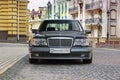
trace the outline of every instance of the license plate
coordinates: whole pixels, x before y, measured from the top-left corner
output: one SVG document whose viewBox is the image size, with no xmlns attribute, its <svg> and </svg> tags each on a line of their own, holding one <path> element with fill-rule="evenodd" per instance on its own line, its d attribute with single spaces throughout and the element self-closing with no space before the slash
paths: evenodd
<svg viewBox="0 0 120 80">
<path fill-rule="evenodd" d="M 61 54 L 66 54 L 70 53 L 70 48 L 50 48 L 50 53 L 54 53 Z"/>
</svg>

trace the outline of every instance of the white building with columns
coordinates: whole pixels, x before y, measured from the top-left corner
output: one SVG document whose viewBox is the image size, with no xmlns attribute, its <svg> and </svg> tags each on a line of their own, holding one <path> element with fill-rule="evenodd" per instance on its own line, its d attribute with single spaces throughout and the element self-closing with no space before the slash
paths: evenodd
<svg viewBox="0 0 120 80">
<path fill-rule="evenodd" d="M 51 8 L 52 11 L 50 17 L 50 18 L 55 19 L 68 19 L 70 17 L 69 12 L 69 4 L 70 0 L 50 0 L 51 5 L 52 9 Z"/>
</svg>

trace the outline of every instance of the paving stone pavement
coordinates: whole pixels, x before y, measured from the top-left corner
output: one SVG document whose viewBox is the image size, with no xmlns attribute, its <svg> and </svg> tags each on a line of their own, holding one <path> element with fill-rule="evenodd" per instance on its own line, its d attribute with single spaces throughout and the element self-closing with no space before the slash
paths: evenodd
<svg viewBox="0 0 120 80">
<path fill-rule="evenodd" d="M 26 44 L 22 45 L 24 44 L 17 44 L 13 43 L 15 44 L 9 43 L 0 43 L 0 74 L 1 74 L 11 67 L 20 60 L 28 54 L 27 50 L 28 52 L 27 47 L 24 46 L 28 46 Z M 24 50 L 24 52 L 20 52 L 23 50 Z"/>
<path fill-rule="evenodd" d="M 91 64 L 83 64 L 82 62 L 70 60 L 51 60 L 43 61 L 37 64 L 29 64 L 28 61 L 28 56 L 22 61 L 16 65 L 11 69 L 9 70 L 4 74 L 0 77 L 0 80 L 120 80 L 120 50 L 110 49 L 94 49 L 94 56 L 93 63 Z"/>
</svg>

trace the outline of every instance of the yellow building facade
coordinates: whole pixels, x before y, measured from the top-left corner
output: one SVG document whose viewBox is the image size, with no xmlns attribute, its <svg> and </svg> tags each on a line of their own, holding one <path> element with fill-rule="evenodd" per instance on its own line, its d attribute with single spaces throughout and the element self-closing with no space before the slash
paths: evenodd
<svg viewBox="0 0 120 80">
<path fill-rule="evenodd" d="M 28 21 L 27 12 L 27 8 L 28 0 L 0 0 L 0 39 L 6 40 L 11 39 L 14 37 L 15 40 L 17 38 L 19 41 L 20 37 L 26 37 L 28 32 Z"/>
</svg>

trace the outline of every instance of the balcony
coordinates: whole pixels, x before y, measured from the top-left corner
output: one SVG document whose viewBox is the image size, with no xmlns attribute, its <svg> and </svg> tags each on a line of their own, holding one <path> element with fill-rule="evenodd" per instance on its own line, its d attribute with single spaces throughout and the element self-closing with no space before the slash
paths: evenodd
<svg viewBox="0 0 120 80">
<path fill-rule="evenodd" d="M 83 0 L 77 0 L 77 3 L 83 3 Z"/>
<path fill-rule="evenodd" d="M 74 6 L 70 8 L 69 9 L 69 13 L 71 14 L 78 13 L 78 6 Z"/>
<path fill-rule="evenodd" d="M 117 0 L 111 0 L 110 3 L 113 4 L 118 4 Z"/>
<path fill-rule="evenodd" d="M 86 19 L 85 22 L 86 25 L 90 25 L 91 24 L 95 25 L 96 24 L 97 26 L 98 23 L 102 23 L 102 18 L 89 18 L 91 19 Z"/>
<path fill-rule="evenodd" d="M 101 9 L 103 5 L 102 1 L 100 0 L 101 1 L 96 1 L 85 5 L 86 9 L 86 10 L 90 10 Z"/>
</svg>

